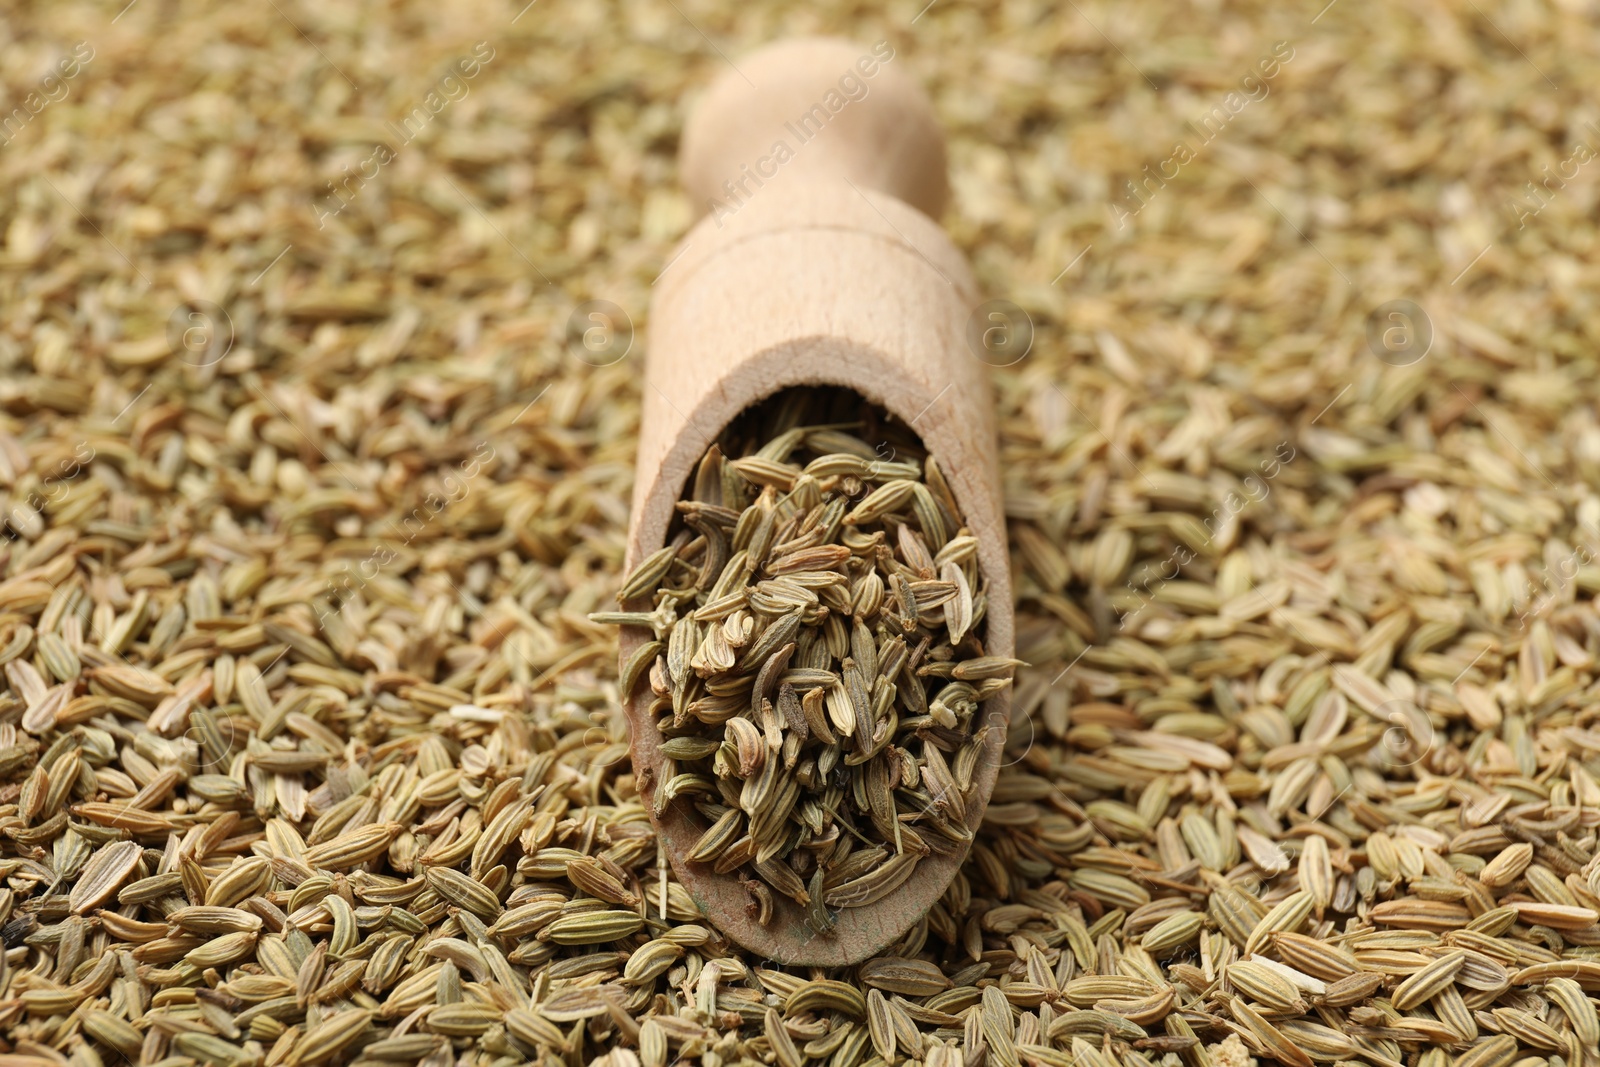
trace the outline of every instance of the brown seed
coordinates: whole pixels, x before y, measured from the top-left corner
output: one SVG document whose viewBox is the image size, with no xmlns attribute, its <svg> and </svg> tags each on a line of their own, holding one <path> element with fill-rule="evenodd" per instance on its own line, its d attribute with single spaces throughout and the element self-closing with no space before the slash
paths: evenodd
<svg viewBox="0 0 1600 1067">
<path fill-rule="evenodd" d="M 1384 977 L 1382 973 L 1375 971 L 1361 971 L 1346 975 L 1330 982 L 1327 986 L 1322 998 L 1323 1003 L 1330 1007 L 1346 1007 L 1364 1002 L 1373 997 L 1382 986 Z"/>
<path fill-rule="evenodd" d="M 1532 845 L 1524 842 L 1518 842 L 1508 846 L 1503 850 L 1479 872 L 1479 879 L 1483 884 L 1492 888 L 1503 888 L 1513 883 L 1527 868 L 1533 857 L 1534 851 Z"/>
<path fill-rule="evenodd" d="M 1520 920 L 1531 925 L 1539 925 L 1562 929 L 1580 930 L 1591 929 L 1600 921 L 1600 913 L 1593 909 L 1571 905 L 1549 904 L 1537 902 L 1518 901 L 1510 904 L 1516 911 Z"/>
<path fill-rule="evenodd" d="M 398 823 L 375 823 L 339 836 L 325 843 L 306 849 L 303 859 L 309 867 L 336 870 L 347 869 L 367 861 L 384 852 L 401 829 Z"/>
<path fill-rule="evenodd" d="M 785 1027 L 782 1015 L 774 1008 L 767 1008 L 764 1017 L 764 1033 L 776 1059 L 779 1067 L 801 1067 L 804 1060 Z"/>
<path fill-rule="evenodd" d="M 1241 962 L 1228 966 L 1226 973 L 1229 981 L 1238 990 L 1266 1009 L 1276 1012 L 1297 1013 L 1304 1010 L 1305 1005 L 1294 986 L 1271 968 L 1259 963 Z"/>
<path fill-rule="evenodd" d="M 1502 1034 L 1483 1040 L 1456 1056 L 1453 1067 L 1508 1067 L 1516 1058 L 1517 1044 L 1515 1038 Z"/>
<path fill-rule="evenodd" d="M 618 940 L 643 928 L 643 919 L 635 913 L 624 911 L 591 911 L 566 916 L 553 920 L 538 932 L 539 939 L 567 945 L 599 944 Z"/>
<path fill-rule="evenodd" d="M 121 841 L 103 846 L 82 869 L 69 897 L 69 908 L 76 914 L 81 914 L 100 905 L 112 895 L 132 873 L 142 854 L 142 849 L 135 842 Z"/>
<path fill-rule="evenodd" d="M 427 882 L 439 895 L 483 919 L 494 920 L 504 909 L 495 894 L 484 886 L 458 871 L 447 867 L 429 867 L 424 871 Z"/>
<path fill-rule="evenodd" d="M 805 1011 L 838 1011 L 858 1020 L 864 1020 L 866 1016 L 866 997 L 857 987 L 835 980 L 817 979 L 805 983 L 788 997 L 784 1004 L 784 1015 L 790 1019 Z"/>
<path fill-rule="evenodd" d="M 1458 951 L 1443 956 L 1412 974 L 1397 986 L 1392 997 L 1395 1008 L 1402 1011 L 1409 1010 L 1431 999 L 1451 985 L 1464 962 L 1466 953 Z"/>
<path fill-rule="evenodd" d="M 356 1040 L 368 1026 L 373 1016 L 373 1012 L 359 1009 L 337 1013 L 309 1030 L 294 1047 L 290 1062 L 294 1064 L 316 1064 L 333 1057 Z"/>
<path fill-rule="evenodd" d="M 926 997 L 950 988 L 951 982 L 934 964 L 919 960 L 884 956 L 873 959 L 862 965 L 859 972 L 862 982 L 875 988 L 914 997 Z"/>
<path fill-rule="evenodd" d="M 1258 1041 L 1271 1057 L 1291 1067 L 1312 1067 L 1312 1059 L 1263 1016 L 1239 998 L 1234 998 L 1228 1006 L 1234 1017 Z"/>
</svg>

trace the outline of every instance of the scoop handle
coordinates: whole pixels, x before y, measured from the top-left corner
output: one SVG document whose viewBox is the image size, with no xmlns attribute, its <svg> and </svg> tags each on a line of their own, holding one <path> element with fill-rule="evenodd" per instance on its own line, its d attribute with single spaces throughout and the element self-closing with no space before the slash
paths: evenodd
<svg viewBox="0 0 1600 1067">
<path fill-rule="evenodd" d="M 945 142 L 930 101 L 906 69 L 906 61 L 887 40 L 868 46 L 829 37 L 782 41 L 739 59 L 715 81 L 692 111 L 684 130 L 680 154 L 681 178 L 698 214 L 720 214 L 760 195 L 773 195 L 766 186 L 806 184 L 821 179 L 844 179 L 860 188 L 884 192 L 938 220 L 949 197 Z"/>
</svg>

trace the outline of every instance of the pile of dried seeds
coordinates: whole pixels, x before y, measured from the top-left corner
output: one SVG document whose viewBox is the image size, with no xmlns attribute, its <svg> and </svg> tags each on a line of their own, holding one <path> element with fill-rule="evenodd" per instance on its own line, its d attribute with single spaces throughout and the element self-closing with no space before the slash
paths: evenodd
<svg viewBox="0 0 1600 1067">
<path fill-rule="evenodd" d="M 0 1056 L 25 1067 L 138 1063 L 728 1064 L 1238 1067 L 1254 1057 L 1423 1067 L 1581 1067 L 1595 1043 L 1600 621 L 1600 271 L 1591 162 L 1567 181 L 1595 114 L 1584 94 L 1600 48 L 1582 5 L 1122 4 L 745 5 L 450 3 L 220 5 L 11 5 L 5 13 L 0 274 Z M 586 619 L 612 602 L 623 566 L 642 346 L 607 368 L 580 362 L 561 344 L 574 303 L 603 297 L 644 323 L 649 294 L 695 210 L 674 187 L 679 102 L 760 42 L 817 30 L 891 44 L 935 99 L 951 140 L 953 203 L 944 220 L 987 291 L 1025 306 L 1038 332 L 1025 360 L 995 373 L 1021 657 L 1008 759 L 962 874 L 922 923 L 874 961 L 830 972 L 776 968 L 720 940 L 670 875 L 626 764 L 611 631 Z M 1176 180 L 1144 181 L 1279 39 L 1296 55 Z M 372 146 L 481 40 L 497 58 L 374 178 Z M 1431 318 L 1431 347 L 1388 362 L 1368 345 L 1373 312 L 1402 298 Z M 43 82 L 81 40 L 94 50 L 75 78 Z M 331 181 L 360 194 L 319 226 Z"/>
<path fill-rule="evenodd" d="M 651 610 L 591 615 L 595 621 L 649 627 L 654 635 L 623 669 L 623 695 L 647 680 L 664 739 L 657 804 L 689 803 L 708 827 L 685 859 L 742 877 L 759 923 L 771 922 L 776 896 L 804 909 L 809 929 L 823 933 L 833 924 L 830 910 L 874 904 L 911 878 L 920 857 L 967 846 L 966 804 L 987 729 L 977 723 L 982 702 L 1006 689 L 1018 661 L 987 655 L 979 637 L 987 606 L 972 537 L 933 457 L 924 455 L 912 432 L 846 391 L 807 389 L 783 394 L 747 413 L 703 458 L 677 510 L 681 526 L 626 579 L 618 599 L 647 601 Z"/>
</svg>

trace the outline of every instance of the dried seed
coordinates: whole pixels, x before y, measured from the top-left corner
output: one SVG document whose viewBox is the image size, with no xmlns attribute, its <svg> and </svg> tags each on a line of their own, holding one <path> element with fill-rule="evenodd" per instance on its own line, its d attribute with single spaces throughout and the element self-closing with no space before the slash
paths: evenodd
<svg viewBox="0 0 1600 1067">
<path fill-rule="evenodd" d="M 1508 1035 L 1498 1035 L 1483 1040 L 1456 1056 L 1453 1067 L 1508 1067 L 1516 1059 L 1517 1045 L 1515 1038 Z"/>
<path fill-rule="evenodd" d="M 428 884 L 443 898 L 484 919 L 492 920 L 501 915 L 503 909 L 496 895 L 483 885 L 458 871 L 447 867 L 427 867 L 424 872 Z"/>
<path fill-rule="evenodd" d="M 928 997 L 951 987 L 951 981 L 933 964 L 919 960 L 885 956 L 873 959 L 862 965 L 859 974 L 863 983 L 871 987 L 913 997 Z"/>
<path fill-rule="evenodd" d="M 644 921 L 637 913 L 611 910 L 586 912 L 555 919 L 538 932 L 539 939 L 565 945 L 597 944 L 618 940 L 641 929 Z"/>
<path fill-rule="evenodd" d="M 1441 957 L 1411 975 L 1397 986 L 1392 997 L 1395 1008 L 1402 1011 L 1409 1010 L 1429 1000 L 1451 985 L 1465 960 L 1465 953 L 1458 951 Z"/>
<path fill-rule="evenodd" d="M 335 1014 L 306 1031 L 291 1053 L 291 1064 L 316 1064 L 333 1057 L 360 1037 L 372 1020 L 373 1015 L 371 1011 L 356 1009 Z"/>
<path fill-rule="evenodd" d="M 1269 1056 L 1291 1067 L 1311 1067 L 1312 1061 L 1310 1057 L 1263 1016 L 1239 998 L 1234 998 L 1229 1004 L 1229 1008 L 1234 1017 L 1259 1043 Z"/>
<path fill-rule="evenodd" d="M 135 842 L 122 841 L 108 844 L 97 851 L 79 873 L 77 883 L 73 886 L 69 899 L 69 907 L 75 914 L 81 914 L 98 906 L 110 897 L 135 870 L 143 851 Z"/>
</svg>

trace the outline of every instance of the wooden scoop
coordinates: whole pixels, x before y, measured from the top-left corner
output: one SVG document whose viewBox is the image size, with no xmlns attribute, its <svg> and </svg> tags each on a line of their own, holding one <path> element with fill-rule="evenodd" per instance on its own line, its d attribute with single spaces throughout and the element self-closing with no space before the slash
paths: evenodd
<svg viewBox="0 0 1600 1067">
<path fill-rule="evenodd" d="M 988 596 L 985 643 L 988 654 L 1009 657 L 1014 652 L 1011 586 L 991 393 L 984 362 L 968 343 L 968 324 L 979 295 L 964 259 L 932 218 L 947 199 L 944 144 L 929 102 L 891 54 L 837 40 L 798 40 L 773 45 L 743 58 L 710 88 L 685 128 L 681 162 L 686 188 L 705 217 L 686 235 L 655 285 L 627 569 L 664 545 L 677 503 L 701 456 L 736 415 L 783 389 L 811 386 L 847 386 L 908 424 L 937 459 L 973 535 Z M 876 904 L 840 910 L 830 933 L 807 928 L 801 908 L 781 899 L 767 927 L 746 911 L 751 898 L 737 878 L 683 859 L 705 829 L 685 804 L 669 803 L 656 823 L 678 878 L 716 927 L 751 951 L 785 964 L 838 966 L 861 961 L 899 937 L 941 897 L 964 859 L 964 851 L 922 858 L 909 882 Z M 659 786 L 662 736 L 650 712 L 648 686 L 640 684 L 628 700 L 633 767 L 647 805 Z M 982 819 L 1001 759 L 1010 706 L 1005 695 L 987 701 L 974 728 L 989 728 L 966 811 L 973 831 Z M 621 638 L 624 663 L 651 636 L 646 629 L 628 627 Z"/>
</svg>

